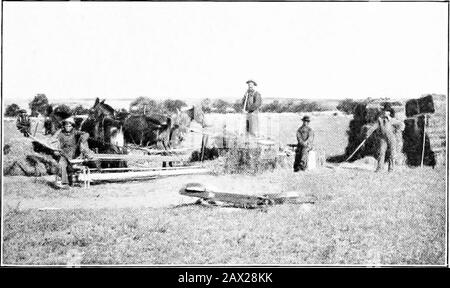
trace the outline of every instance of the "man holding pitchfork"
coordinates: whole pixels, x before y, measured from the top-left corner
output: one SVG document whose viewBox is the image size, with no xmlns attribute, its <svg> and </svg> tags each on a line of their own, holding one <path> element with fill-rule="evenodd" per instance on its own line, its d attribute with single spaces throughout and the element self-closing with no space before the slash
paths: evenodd
<svg viewBox="0 0 450 288">
<path fill-rule="evenodd" d="M 242 100 L 243 108 L 244 113 L 246 113 L 246 132 L 251 135 L 256 137 L 260 136 L 259 135 L 258 111 L 262 103 L 262 99 L 260 93 L 256 91 L 254 87 L 257 86 L 256 82 L 253 80 L 249 80 L 245 83 L 248 84 L 248 89 L 245 94 Z"/>
</svg>

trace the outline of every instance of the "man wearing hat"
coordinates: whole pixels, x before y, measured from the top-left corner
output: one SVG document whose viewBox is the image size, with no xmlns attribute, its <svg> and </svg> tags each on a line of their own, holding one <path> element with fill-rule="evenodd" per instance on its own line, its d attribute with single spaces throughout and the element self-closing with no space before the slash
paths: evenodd
<svg viewBox="0 0 450 288">
<path fill-rule="evenodd" d="M 262 103 L 262 99 L 260 93 L 256 91 L 254 87 L 257 86 L 256 82 L 253 80 L 249 80 L 245 83 L 248 84 L 248 89 L 245 94 L 242 100 L 243 110 L 246 114 L 246 130 L 250 135 L 258 137 L 259 135 L 258 111 Z"/>
<path fill-rule="evenodd" d="M 88 133 L 80 131 L 74 129 L 75 122 L 72 116 L 63 120 L 63 127 L 61 131 L 55 135 L 57 142 L 58 148 L 54 155 L 59 156 L 59 174 L 61 177 L 61 185 L 57 184 L 60 188 L 65 188 L 72 183 L 69 174 L 73 172 L 72 168 L 69 161 L 77 157 L 78 152 L 85 157 L 89 157 L 92 153 L 89 149 L 87 142 L 89 135 Z"/>
<path fill-rule="evenodd" d="M 298 143 L 296 151 L 295 159 L 294 164 L 294 172 L 298 172 L 300 170 L 306 170 L 308 163 L 308 153 L 313 149 L 314 133 L 312 129 L 309 125 L 310 121 L 310 117 L 305 115 L 302 119 L 303 125 L 299 127 L 296 134 Z"/>
<path fill-rule="evenodd" d="M 30 119 L 25 109 L 22 109 L 18 111 L 19 113 L 17 117 L 16 126 L 20 132 L 24 134 L 25 137 L 28 137 L 30 134 L 30 128 L 31 126 Z"/>
<path fill-rule="evenodd" d="M 372 134 L 376 137 L 378 149 L 377 153 L 378 159 L 378 164 L 376 170 L 376 172 L 382 171 L 387 153 L 388 159 L 388 170 L 389 172 L 393 171 L 396 154 L 397 147 L 396 135 L 397 131 L 402 131 L 404 128 L 404 124 L 400 121 L 393 117 L 395 113 L 391 106 L 385 104 L 382 110 L 375 123 L 372 127 L 367 130 L 365 139 L 368 139 Z"/>
</svg>

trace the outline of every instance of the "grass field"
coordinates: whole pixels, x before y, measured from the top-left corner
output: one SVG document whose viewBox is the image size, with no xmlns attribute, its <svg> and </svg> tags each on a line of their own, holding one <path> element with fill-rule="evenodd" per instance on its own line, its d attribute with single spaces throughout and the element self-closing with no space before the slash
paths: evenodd
<svg viewBox="0 0 450 288">
<path fill-rule="evenodd" d="M 211 175 L 183 176 L 145 181 L 94 185 L 89 189 L 55 190 L 49 185 L 50 178 L 20 177 L 3 177 L 3 243 L 2 260 L 4 264 L 30 265 L 35 264 L 57 265 L 120 264 L 288 264 L 301 265 L 316 264 L 393 265 L 444 265 L 446 260 L 446 168 L 441 166 L 435 169 L 402 167 L 391 173 L 376 173 L 359 170 L 323 168 L 303 173 L 293 173 L 290 168 L 281 168 L 256 175 Z M 245 190 L 249 193 L 296 191 L 317 197 L 316 204 L 297 204 L 274 206 L 265 211 L 230 208 L 207 207 L 193 204 L 195 199 L 179 195 L 178 190 L 187 182 L 210 183 L 219 188 L 237 192 Z M 342 153 L 346 145 L 345 129 L 349 118 L 329 116 L 317 116 L 312 122 L 316 127 L 317 144 L 329 155 Z M 297 128 L 300 115 L 294 115 L 290 121 L 284 120 L 283 130 L 288 135 Z M 286 135 L 287 143 L 293 140 Z"/>
</svg>

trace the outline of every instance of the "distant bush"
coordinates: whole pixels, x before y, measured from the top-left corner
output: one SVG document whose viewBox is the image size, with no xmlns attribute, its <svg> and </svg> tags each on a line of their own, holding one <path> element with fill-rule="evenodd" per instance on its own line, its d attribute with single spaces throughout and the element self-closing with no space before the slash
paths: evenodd
<svg viewBox="0 0 450 288">
<path fill-rule="evenodd" d="M 29 108 L 31 109 L 31 116 L 33 116 L 33 117 L 38 115 L 38 113 L 45 115 L 47 111 L 49 104 L 49 102 L 45 94 L 37 94 L 29 104 Z"/>
<path fill-rule="evenodd" d="M 72 111 L 72 115 L 85 115 L 89 114 L 89 109 L 84 107 L 81 105 L 77 105 Z"/>
<path fill-rule="evenodd" d="M 226 101 L 221 99 L 217 99 L 212 103 L 212 107 L 213 107 L 212 111 L 218 113 L 226 113 L 228 112 L 228 108 L 232 105 Z"/>
<path fill-rule="evenodd" d="M 7 117 L 16 117 L 18 114 L 19 109 L 20 111 L 20 107 L 16 104 L 11 104 L 6 107 L 5 114 L 3 114 Z"/>
<path fill-rule="evenodd" d="M 187 106 L 185 102 L 181 100 L 175 99 L 177 100 L 167 99 L 162 103 L 162 110 L 170 113 L 174 113 L 178 110 L 185 106 Z"/>
<path fill-rule="evenodd" d="M 64 118 L 74 114 L 71 113 L 73 112 L 70 107 L 64 104 L 61 105 L 59 105 L 54 109 L 54 113 L 63 117 Z"/>
<path fill-rule="evenodd" d="M 337 110 L 341 111 L 347 114 L 353 114 L 356 107 L 359 103 L 360 102 L 355 101 L 352 99 L 346 99 L 341 101 L 340 101 L 337 107 L 336 106 Z"/>
<path fill-rule="evenodd" d="M 179 109 L 187 105 L 184 101 L 176 99 L 176 100 L 171 99 L 167 99 L 161 102 L 148 98 L 149 97 L 140 96 L 131 102 L 130 106 L 129 111 L 133 113 L 150 115 L 151 114 L 170 114 L 174 113 Z"/>
<path fill-rule="evenodd" d="M 204 113 L 210 113 L 212 110 L 212 103 L 210 99 L 208 98 L 206 98 L 201 101 L 201 106 Z"/>
<path fill-rule="evenodd" d="M 271 103 L 266 104 L 262 105 L 261 110 L 263 112 L 281 113 L 288 112 L 296 113 L 303 112 L 326 111 L 328 109 L 319 103 L 314 101 L 306 101 L 308 100 L 296 101 L 297 102 L 292 101 L 281 103 L 276 100 Z"/>
</svg>

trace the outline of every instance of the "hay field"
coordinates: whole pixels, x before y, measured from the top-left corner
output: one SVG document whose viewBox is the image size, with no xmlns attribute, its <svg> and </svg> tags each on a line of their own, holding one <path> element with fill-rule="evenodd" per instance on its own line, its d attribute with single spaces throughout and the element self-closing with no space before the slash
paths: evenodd
<svg viewBox="0 0 450 288">
<path fill-rule="evenodd" d="M 340 115 L 334 116 L 333 113 L 326 112 L 298 113 L 259 113 L 260 134 L 277 142 L 282 146 L 297 143 L 296 136 L 296 131 L 302 124 L 301 118 L 306 115 L 310 116 L 311 120 L 310 126 L 314 129 L 315 135 L 315 148 L 325 151 L 326 156 L 330 156 L 343 154 L 347 145 L 347 140 L 346 133 L 351 116 Z M 228 133 L 235 133 L 239 135 L 243 135 L 245 131 L 245 115 L 240 113 L 238 114 L 207 114 L 205 118 L 207 124 L 211 126 L 210 130 L 222 136 L 224 124 Z"/>
<path fill-rule="evenodd" d="M 144 181 L 92 185 L 91 189 L 75 188 L 68 190 L 55 190 L 49 184 L 53 179 L 49 177 L 3 177 L 2 219 L 3 231 L 3 264 L 31 265 L 35 264 L 58 265 L 138 264 L 146 265 L 161 264 L 206 264 L 321 265 L 442 265 L 446 264 L 446 176 L 446 167 L 415 169 L 402 167 L 391 173 L 376 173 L 360 170 L 323 168 L 303 173 L 292 173 L 290 166 L 255 175 L 237 174 L 183 176 Z M 294 191 L 316 196 L 316 204 L 279 205 L 265 211 L 230 208 L 207 207 L 193 204 L 196 199 L 179 195 L 180 186 L 190 182 L 199 182 L 232 192 L 260 193 Z M 329 155 L 341 154 L 345 149 L 348 118 L 329 115 L 313 115 L 311 124 L 316 131 L 317 144 Z M 279 130 L 287 144 L 295 140 L 295 131 L 303 115 L 292 115 L 284 120 Z M 9 139 L 8 131 L 14 132 L 14 128 L 5 128 L 5 139 Z"/>
</svg>

